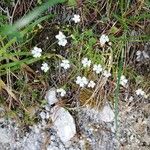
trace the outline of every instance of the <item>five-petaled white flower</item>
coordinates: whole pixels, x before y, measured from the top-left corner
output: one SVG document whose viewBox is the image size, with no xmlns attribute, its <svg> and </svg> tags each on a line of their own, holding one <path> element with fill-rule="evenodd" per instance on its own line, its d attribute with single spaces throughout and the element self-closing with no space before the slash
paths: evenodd
<svg viewBox="0 0 150 150">
<path fill-rule="evenodd" d="M 88 81 L 86 77 L 84 77 L 78 76 L 76 79 L 76 84 L 77 84 L 81 87 L 85 87 L 88 83 Z"/>
<path fill-rule="evenodd" d="M 128 81 L 124 75 L 122 75 L 120 79 L 120 84 L 125 87 L 126 86 Z"/>
<path fill-rule="evenodd" d="M 102 69 L 103 70 L 101 65 L 99 63 L 98 65 L 94 64 L 93 67 L 93 71 L 95 71 L 98 75 L 101 71 L 102 73 Z"/>
<path fill-rule="evenodd" d="M 90 67 L 91 64 L 91 60 L 88 60 L 88 58 L 84 58 L 82 61 L 83 67 Z"/>
<path fill-rule="evenodd" d="M 59 41 L 66 38 L 66 36 L 60 31 L 59 30 L 59 34 L 55 36 L 57 40 L 58 39 Z"/>
<path fill-rule="evenodd" d="M 59 30 L 59 34 L 54 37 L 57 39 L 58 39 L 58 45 L 63 46 L 65 46 L 67 44 L 67 40 L 65 35 L 60 31 Z"/>
<path fill-rule="evenodd" d="M 66 91 L 62 88 L 60 88 L 56 90 L 58 94 L 59 92 L 60 94 L 60 96 L 63 97 L 66 95 Z"/>
<path fill-rule="evenodd" d="M 67 40 L 65 39 L 60 40 L 58 41 L 58 45 L 63 46 L 65 46 L 67 44 Z"/>
<path fill-rule="evenodd" d="M 80 22 L 80 15 L 75 14 L 73 18 L 71 19 L 76 23 Z"/>
<path fill-rule="evenodd" d="M 111 73 L 106 70 L 103 71 L 103 76 L 105 76 L 107 78 L 111 76 Z"/>
<path fill-rule="evenodd" d="M 138 89 L 134 92 L 136 92 L 136 96 L 137 95 L 140 96 L 138 95 L 144 96 L 145 94 L 145 93 L 141 88 L 139 89 Z"/>
<path fill-rule="evenodd" d="M 42 50 L 41 48 L 35 47 L 34 47 L 31 53 L 32 53 L 33 57 L 37 58 L 41 56 Z"/>
<path fill-rule="evenodd" d="M 109 39 L 107 35 L 103 34 L 102 34 L 99 40 L 102 47 L 104 46 L 106 42 L 109 42 Z"/>
<path fill-rule="evenodd" d="M 49 68 L 48 64 L 44 62 L 41 67 L 41 71 L 42 69 L 45 73 L 46 72 L 50 69 Z"/>
<path fill-rule="evenodd" d="M 89 89 L 90 88 L 94 88 L 96 84 L 95 83 L 95 82 L 91 80 L 88 84 Z"/>
<path fill-rule="evenodd" d="M 70 68 L 70 64 L 69 60 L 66 59 L 61 61 L 63 62 L 59 65 L 65 69 L 69 69 Z"/>
</svg>

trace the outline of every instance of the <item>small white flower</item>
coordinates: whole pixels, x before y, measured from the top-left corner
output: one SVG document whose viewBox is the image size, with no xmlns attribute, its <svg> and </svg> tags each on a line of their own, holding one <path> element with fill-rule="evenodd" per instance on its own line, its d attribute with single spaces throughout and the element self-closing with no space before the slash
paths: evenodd
<svg viewBox="0 0 150 150">
<path fill-rule="evenodd" d="M 133 96 L 130 96 L 129 100 L 130 102 L 134 100 Z"/>
<path fill-rule="evenodd" d="M 57 38 L 55 39 L 61 40 L 66 38 L 66 36 L 60 31 L 59 30 L 59 34 L 55 36 Z"/>
<path fill-rule="evenodd" d="M 128 81 L 124 75 L 122 75 L 120 79 L 120 84 L 125 87 L 126 86 Z"/>
<path fill-rule="evenodd" d="M 69 60 L 66 59 L 61 61 L 63 62 L 59 65 L 65 69 L 69 69 L 70 68 L 70 64 Z"/>
<path fill-rule="evenodd" d="M 73 18 L 71 19 L 76 23 L 80 22 L 80 15 L 75 14 Z"/>
<path fill-rule="evenodd" d="M 89 89 L 90 88 L 94 88 L 96 84 L 95 83 L 95 82 L 91 80 L 88 84 Z"/>
<path fill-rule="evenodd" d="M 76 79 L 76 84 L 77 84 L 81 87 L 83 87 L 87 85 L 88 83 L 88 81 L 86 77 L 84 77 L 78 76 Z"/>
<path fill-rule="evenodd" d="M 86 77 L 82 77 L 82 81 L 84 84 L 85 85 L 89 84 L 88 83 L 88 81 Z"/>
<path fill-rule="evenodd" d="M 82 80 L 81 76 L 78 76 L 76 79 L 76 84 L 80 84 Z"/>
<path fill-rule="evenodd" d="M 102 73 L 102 69 L 103 70 L 101 65 L 100 64 L 96 65 L 96 63 L 93 67 L 93 71 L 95 71 L 98 75 L 101 71 Z"/>
<path fill-rule="evenodd" d="M 106 70 L 103 71 L 103 76 L 105 76 L 107 78 L 111 76 L 111 73 Z"/>
<path fill-rule="evenodd" d="M 63 97 L 66 95 L 66 91 L 64 89 L 60 88 L 56 90 L 58 94 L 59 92 L 60 94 L 60 96 Z"/>
<path fill-rule="evenodd" d="M 58 39 L 58 45 L 63 46 L 65 46 L 67 44 L 67 40 L 65 35 L 60 31 L 59 30 L 59 34 L 54 37 L 57 39 Z"/>
<path fill-rule="evenodd" d="M 82 61 L 83 67 L 90 67 L 91 64 L 91 60 L 88 60 L 88 58 L 84 58 Z"/>
<path fill-rule="evenodd" d="M 140 96 L 138 95 L 144 96 L 145 94 L 145 93 L 141 88 L 135 91 L 136 92 L 136 96 L 137 95 Z"/>
<path fill-rule="evenodd" d="M 49 68 L 48 64 L 44 62 L 41 67 L 41 71 L 42 69 L 45 73 L 46 72 L 50 69 Z"/>
<path fill-rule="evenodd" d="M 36 47 L 35 46 L 31 52 L 33 56 L 33 57 L 37 58 L 41 56 L 42 50 L 41 48 Z"/>
<path fill-rule="evenodd" d="M 106 42 L 109 42 L 109 39 L 107 35 L 103 34 L 102 34 L 99 40 L 102 47 L 104 46 Z"/>
<path fill-rule="evenodd" d="M 58 45 L 63 46 L 65 46 L 67 44 L 67 40 L 65 39 L 60 40 L 58 41 Z"/>
</svg>

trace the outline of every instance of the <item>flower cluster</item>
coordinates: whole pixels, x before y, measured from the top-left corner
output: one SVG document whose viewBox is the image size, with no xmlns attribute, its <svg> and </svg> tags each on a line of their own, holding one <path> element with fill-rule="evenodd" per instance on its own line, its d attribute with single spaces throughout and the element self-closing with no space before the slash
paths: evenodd
<svg viewBox="0 0 150 150">
<path fill-rule="evenodd" d="M 94 72 L 95 70 L 96 74 L 98 74 L 102 72 L 102 75 L 107 78 L 111 76 L 111 73 L 108 71 L 103 69 L 101 65 L 100 64 L 96 65 L 98 64 L 94 64 L 93 69 Z"/>
<path fill-rule="evenodd" d="M 60 31 L 59 31 L 58 35 L 55 36 L 55 37 L 58 41 L 58 45 L 63 46 L 65 46 L 67 44 L 67 40 L 65 35 Z M 80 16 L 76 14 L 75 14 L 73 18 L 71 19 L 76 23 L 80 22 Z"/>
<path fill-rule="evenodd" d="M 75 81 L 77 85 L 78 85 L 82 88 L 86 87 L 87 86 L 89 88 L 93 88 L 97 85 L 96 84 L 94 81 L 88 79 L 84 76 L 77 76 Z M 101 73 L 103 77 L 108 78 L 111 76 L 111 73 L 107 70 L 102 67 L 101 64 L 93 64 L 93 68 L 92 69 L 96 74 L 100 74 Z M 59 31 L 59 32 L 55 37 L 58 41 L 58 45 L 62 46 L 66 46 L 67 42 L 67 38 L 66 37 L 63 33 L 64 32 Z M 102 34 L 99 39 L 99 44 L 100 42 L 101 47 L 104 47 L 107 42 L 110 46 L 109 38 L 106 34 Z M 42 49 L 35 46 L 32 50 L 31 52 L 34 58 L 38 58 L 41 57 Z M 86 57 L 84 58 L 83 58 L 81 62 L 84 69 L 85 68 L 91 68 L 92 61 Z M 140 61 L 142 57 L 143 57 L 148 60 L 149 56 L 146 52 L 142 51 L 137 51 L 136 55 L 137 57 L 137 61 Z M 71 67 L 70 62 L 69 60 L 65 59 L 60 63 L 60 67 L 61 67 L 66 70 L 70 68 Z M 120 79 L 120 84 L 124 87 L 126 87 L 128 83 L 128 81 L 127 79 L 123 74 Z M 50 69 L 49 65 L 45 62 L 43 62 L 41 66 L 41 70 L 44 72 L 46 72 Z M 140 88 L 141 89 L 137 89 L 135 92 L 137 96 L 146 96 L 145 92 Z M 79 23 L 81 19 L 80 20 L 80 15 L 76 14 L 75 13 L 72 19 L 75 23 Z M 62 97 L 66 95 L 66 91 L 62 88 L 60 88 L 56 90 L 60 95 Z M 42 113 L 41 116 L 43 116 Z M 72 36 L 73 38 L 73 35 Z M 47 38 L 48 40 L 48 37 Z"/>
<path fill-rule="evenodd" d="M 78 76 L 77 75 L 76 82 L 75 80 L 76 84 L 77 84 L 81 87 L 83 88 L 84 87 L 87 85 L 87 87 L 92 88 L 94 88 L 96 84 L 95 83 L 95 82 L 91 80 L 92 81 L 88 81 L 88 79 L 87 78 L 83 76 L 84 77 Z"/>
</svg>

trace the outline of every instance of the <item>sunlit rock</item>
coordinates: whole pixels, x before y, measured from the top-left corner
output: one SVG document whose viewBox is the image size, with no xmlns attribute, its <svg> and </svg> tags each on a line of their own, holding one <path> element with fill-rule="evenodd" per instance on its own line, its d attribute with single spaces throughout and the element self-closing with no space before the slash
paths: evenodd
<svg viewBox="0 0 150 150">
<path fill-rule="evenodd" d="M 75 123 L 73 118 L 67 110 L 62 107 L 56 106 L 55 106 L 52 111 L 52 113 L 53 113 L 51 117 L 52 117 L 53 124 L 55 129 L 56 129 L 57 133 L 61 140 L 65 143 L 69 141 L 76 134 L 76 130 Z"/>
<path fill-rule="evenodd" d="M 105 104 L 103 108 L 99 113 L 100 119 L 105 122 L 112 122 L 114 119 L 115 115 L 109 104 Z"/>
</svg>

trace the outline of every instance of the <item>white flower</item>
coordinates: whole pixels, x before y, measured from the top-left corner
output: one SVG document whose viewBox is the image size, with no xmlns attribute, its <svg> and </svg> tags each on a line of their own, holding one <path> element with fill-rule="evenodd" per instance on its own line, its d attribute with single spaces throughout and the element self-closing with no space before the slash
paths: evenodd
<svg viewBox="0 0 150 150">
<path fill-rule="evenodd" d="M 90 67 L 91 64 L 91 60 L 88 60 L 88 58 L 84 58 L 82 61 L 83 67 Z"/>
<path fill-rule="evenodd" d="M 93 67 L 93 71 L 95 71 L 98 75 L 101 71 L 102 73 L 102 69 L 103 70 L 101 65 L 100 64 L 96 65 L 96 63 Z"/>
<path fill-rule="evenodd" d="M 65 39 L 60 40 L 58 41 L 58 45 L 63 46 L 65 46 L 67 44 L 67 40 Z"/>
<path fill-rule="evenodd" d="M 60 94 L 60 96 L 63 97 L 66 95 L 66 91 L 64 89 L 60 88 L 56 90 L 58 94 L 59 92 Z"/>
<path fill-rule="evenodd" d="M 144 96 L 145 94 L 145 93 L 141 88 L 135 91 L 136 92 L 136 96 L 137 95 L 140 96 L 138 95 Z"/>
<path fill-rule="evenodd" d="M 88 81 L 86 77 L 84 77 L 78 76 L 76 79 L 76 84 L 77 84 L 81 87 L 83 87 L 87 85 L 88 83 Z"/>
<path fill-rule="evenodd" d="M 32 53 L 33 57 L 37 58 L 41 56 L 42 50 L 41 48 L 35 47 L 34 47 L 31 53 Z"/>
<path fill-rule="evenodd" d="M 95 82 L 91 80 L 88 84 L 89 89 L 90 88 L 94 88 L 96 84 L 95 83 Z"/>
<path fill-rule="evenodd" d="M 41 71 L 42 69 L 45 73 L 46 72 L 50 69 L 49 68 L 48 64 L 44 62 L 41 67 Z"/>
<path fill-rule="evenodd" d="M 100 40 L 101 47 L 102 46 L 104 46 L 106 42 L 109 42 L 109 39 L 107 35 L 103 34 L 102 34 L 99 40 Z"/>
<path fill-rule="evenodd" d="M 72 19 L 75 23 L 81 22 L 80 21 L 80 15 L 76 15 L 76 13 Z"/>
<path fill-rule="evenodd" d="M 106 70 L 103 71 L 103 76 L 105 76 L 107 78 L 111 76 L 111 73 Z"/>
<path fill-rule="evenodd" d="M 67 43 L 66 36 L 60 31 L 59 30 L 59 34 L 54 37 L 57 39 L 58 39 L 58 44 L 61 46 L 65 46 Z"/>
<path fill-rule="evenodd" d="M 59 30 L 59 34 L 55 36 L 57 40 L 58 39 L 59 41 L 66 38 L 66 36 L 60 31 Z"/>
<path fill-rule="evenodd" d="M 128 81 L 124 75 L 122 75 L 120 79 L 120 84 L 125 87 L 126 86 Z"/>
<path fill-rule="evenodd" d="M 130 96 L 129 100 L 130 102 L 134 100 L 133 96 Z"/>
<path fill-rule="evenodd" d="M 59 65 L 62 67 L 65 69 L 66 69 L 70 68 L 70 64 L 69 60 L 66 59 L 61 61 L 63 62 Z"/>
</svg>

